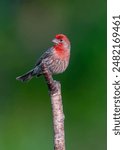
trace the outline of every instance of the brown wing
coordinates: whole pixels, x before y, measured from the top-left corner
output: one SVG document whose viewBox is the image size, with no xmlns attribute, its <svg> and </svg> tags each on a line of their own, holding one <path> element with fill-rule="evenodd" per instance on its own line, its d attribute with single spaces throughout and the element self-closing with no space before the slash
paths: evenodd
<svg viewBox="0 0 124 150">
<path fill-rule="evenodd" d="M 51 57 L 49 56 L 53 54 L 52 53 L 53 47 L 50 48 L 41 55 L 41 56 L 37 61 L 35 65 L 35 67 L 41 64 L 42 60 L 46 58 Z"/>
</svg>

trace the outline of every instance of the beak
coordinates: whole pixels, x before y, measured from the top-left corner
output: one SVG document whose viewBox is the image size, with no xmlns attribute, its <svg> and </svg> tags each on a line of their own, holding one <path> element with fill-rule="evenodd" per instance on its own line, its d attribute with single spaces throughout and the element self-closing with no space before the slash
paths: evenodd
<svg viewBox="0 0 124 150">
<path fill-rule="evenodd" d="M 58 44 L 59 42 L 56 38 L 52 40 L 53 43 Z"/>
</svg>

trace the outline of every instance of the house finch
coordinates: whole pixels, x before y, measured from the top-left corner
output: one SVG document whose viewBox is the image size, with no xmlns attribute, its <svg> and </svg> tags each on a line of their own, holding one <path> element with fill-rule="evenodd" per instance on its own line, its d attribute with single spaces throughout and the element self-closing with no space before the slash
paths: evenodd
<svg viewBox="0 0 124 150">
<path fill-rule="evenodd" d="M 37 77 L 41 75 L 42 75 L 42 64 L 45 63 L 45 64 L 49 70 L 51 74 L 57 74 L 61 73 L 65 71 L 69 63 L 70 53 L 70 42 L 69 40 L 65 35 L 61 34 L 57 34 L 53 40 L 51 41 L 54 43 L 53 47 L 50 48 L 42 54 L 42 55 L 38 60 L 35 66 L 32 70 L 29 71 L 25 74 L 16 78 L 17 80 L 24 81 L 30 80 L 32 77 L 37 76 Z"/>
</svg>

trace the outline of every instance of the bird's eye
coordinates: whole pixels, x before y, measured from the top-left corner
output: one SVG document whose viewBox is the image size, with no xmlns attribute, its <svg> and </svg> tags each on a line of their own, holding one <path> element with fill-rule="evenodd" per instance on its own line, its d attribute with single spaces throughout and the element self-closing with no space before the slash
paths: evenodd
<svg viewBox="0 0 124 150">
<path fill-rule="evenodd" d="M 60 38 L 60 42 L 63 42 L 62 38 L 61 40 Z"/>
</svg>

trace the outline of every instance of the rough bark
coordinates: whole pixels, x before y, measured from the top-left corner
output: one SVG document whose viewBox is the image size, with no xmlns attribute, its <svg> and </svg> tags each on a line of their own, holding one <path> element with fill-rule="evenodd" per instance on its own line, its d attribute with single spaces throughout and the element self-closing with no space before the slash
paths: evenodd
<svg viewBox="0 0 124 150">
<path fill-rule="evenodd" d="M 61 92 L 61 84 L 57 81 L 53 80 L 51 73 L 49 71 L 44 63 L 43 62 L 42 67 L 43 74 L 47 83 L 50 95 L 52 107 L 53 120 L 54 134 L 54 150 L 65 150 L 65 144 L 64 127 L 64 117 L 62 101 Z"/>
</svg>

